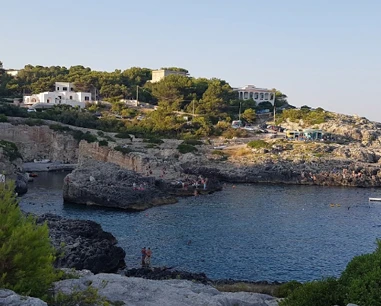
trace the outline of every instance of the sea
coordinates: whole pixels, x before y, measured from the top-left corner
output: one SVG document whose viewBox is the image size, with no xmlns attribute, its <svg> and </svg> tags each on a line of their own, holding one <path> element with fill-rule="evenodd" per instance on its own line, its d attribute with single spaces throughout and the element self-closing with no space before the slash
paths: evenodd
<svg viewBox="0 0 381 306">
<path fill-rule="evenodd" d="M 142 247 L 150 247 L 153 251 L 152 266 L 164 266 L 196 273 L 205 273 L 210 279 L 232 279 L 236 280 L 280 282 L 294 280 L 305 282 L 332 276 L 339 277 L 352 257 L 375 251 L 377 238 L 381 238 L 381 203 L 368 201 L 368 197 L 381 197 L 381 189 L 374 189 L 310 186 L 248 184 L 227 185 L 222 191 L 203 196 L 180 198 L 178 203 L 153 208 L 140 212 L 127 212 L 120 210 L 91 207 L 63 202 L 62 187 L 66 172 L 48 172 L 39 174 L 30 185 L 28 193 L 19 198 L 19 204 L 22 210 L 36 214 L 53 213 L 70 219 L 87 219 L 99 222 L 104 230 L 112 233 L 117 239 L 119 244 L 126 252 L 126 261 L 128 269 L 138 267 L 140 263 L 140 251 Z"/>
</svg>

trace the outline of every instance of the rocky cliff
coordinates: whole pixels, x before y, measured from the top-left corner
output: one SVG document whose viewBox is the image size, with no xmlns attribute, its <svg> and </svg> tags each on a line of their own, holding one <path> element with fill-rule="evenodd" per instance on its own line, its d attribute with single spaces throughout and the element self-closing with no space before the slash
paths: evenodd
<svg viewBox="0 0 381 306">
<path fill-rule="evenodd" d="M 115 164 L 100 162 L 93 160 L 87 160 L 81 164 L 70 174 L 64 179 L 63 196 L 65 201 L 79 204 L 100 206 L 130 210 L 143 210 L 154 206 L 166 204 L 175 203 L 176 199 L 164 192 L 157 186 L 154 178 L 150 177 L 144 177 L 133 171 L 124 169 Z"/>
<path fill-rule="evenodd" d="M 0 123 L 0 139 L 9 141 L 16 144 L 25 162 L 32 161 L 35 159 L 48 159 L 65 163 L 76 163 L 78 159 L 78 143 L 71 135 L 51 130 L 48 125 L 32 126 L 22 124 Z"/>
<path fill-rule="evenodd" d="M 100 225 L 95 222 L 87 220 L 73 220 L 50 214 L 45 214 L 37 218 L 37 223 L 40 224 L 46 222 L 49 228 L 49 233 L 52 243 L 58 254 L 55 263 L 55 267 L 62 268 L 87 269 L 94 273 L 109 272 L 115 272 L 119 269 L 125 267 L 125 251 L 116 245 L 116 238 L 110 233 L 103 231 Z"/>
</svg>

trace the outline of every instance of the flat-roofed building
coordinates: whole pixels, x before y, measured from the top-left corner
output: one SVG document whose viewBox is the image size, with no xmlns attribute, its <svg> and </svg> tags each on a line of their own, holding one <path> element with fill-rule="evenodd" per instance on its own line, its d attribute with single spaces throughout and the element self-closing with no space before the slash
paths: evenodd
<svg viewBox="0 0 381 306">
<path fill-rule="evenodd" d="M 234 90 L 238 92 L 238 97 L 240 100 L 244 100 L 253 99 L 258 104 L 264 102 L 269 102 L 273 105 L 274 105 L 275 99 L 275 91 L 273 90 L 268 89 L 264 88 L 258 88 L 253 85 L 247 85 L 247 86 L 240 88 L 235 88 Z"/>
<path fill-rule="evenodd" d="M 23 100 L 24 105 L 27 105 L 33 107 L 47 107 L 56 105 L 63 104 L 74 106 L 78 106 L 84 108 L 86 103 L 91 101 L 91 92 L 74 92 L 74 83 L 64 82 L 55 82 L 55 91 L 51 92 L 43 92 L 38 94 L 28 95 L 24 95 Z"/>
<path fill-rule="evenodd" d="M 187 71 L 178 70 L 160 69 L 158 70 L 153 70 L 152 73 L 152 77 L 151 82 L 153 83 L 158 82 L 165 78 L 166 76 L 175 74 L 176 75 L 188 76 L 189 75 Z"/>
</svg>

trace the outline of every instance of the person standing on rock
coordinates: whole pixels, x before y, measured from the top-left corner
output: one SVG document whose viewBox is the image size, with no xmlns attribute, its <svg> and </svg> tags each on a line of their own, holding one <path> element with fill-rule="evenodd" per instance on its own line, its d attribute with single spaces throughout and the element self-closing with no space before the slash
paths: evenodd
<svg viewBox="0 0 381 306">
<path fill-rule="evenodd" d="M 146 247 L 143 247 L 141 251 L 141 257 L 142 255 L 141 262 L 142 268 L 145 267 L 146 262 L 147 252 Z"/>
<path fill-rule="evenodd" d="M 148 267 L 150 267 L 151 263 L 151 260 L 152 252 L 150 248 L 149 247 L 147 251 L 146 249 L 146 251 L 145 266 Z"/>
</svg>

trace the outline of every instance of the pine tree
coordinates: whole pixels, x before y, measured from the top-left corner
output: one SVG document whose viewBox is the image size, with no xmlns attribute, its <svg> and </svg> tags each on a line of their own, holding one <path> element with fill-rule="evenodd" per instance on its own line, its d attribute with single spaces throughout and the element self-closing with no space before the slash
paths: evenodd
<svg viewBox="0 0 381 306">
<path fill-rule="evenodd" d="M 0 183 L 0 288 L 5 288 L 13 290 L 20 294 L 42 297 L 55 279 L 56 275 L 53 265 L 54 257 L 54 250 L 50 243 L 48 225 L 37 225 L 34 217 L 30 216 L 26 216 L 20 211 L 14 190 L 14 182 L 8 182 L 6 183 Z"/>
</svg>

